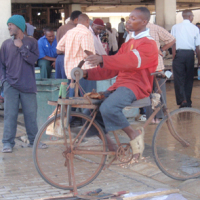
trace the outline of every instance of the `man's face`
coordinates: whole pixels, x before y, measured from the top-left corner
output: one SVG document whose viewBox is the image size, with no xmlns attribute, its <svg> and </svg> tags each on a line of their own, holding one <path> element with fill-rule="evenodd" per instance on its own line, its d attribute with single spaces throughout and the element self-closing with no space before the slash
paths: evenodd
<svg viewBox="0 0 200 200">
<path fill-rule="evenodd" d="M 132 32 L 135 32 L 136 30 L 136 32 L 140 30 L 147 24 L 147 20 L 143 19 L 142 13 L 138 10 L 133 10 L 130 15 L 128 20 L 126 24 L 127 29 Z"/>
<path fill-rule="evenodd" d="M 53 43 L 53 42 L 55 38 L 54 32 L 52 31 L 48 31 L 44 33 L 46 34 L 45 35 L 47 39 L 49 42 L 49 43 Z"/>
<path fill-rule="evenodd" d="M 95 35 L 99 35 L 102 31 L 103 29 L 104 31 L 104 27 L 99 25 L 93 24 L 91 25 L 93 26 L 91 26 L 95 34 Z"/>
<path fill-rule="evenodd" d="M 191 11 L 190 18 L 191 19 L 189 19 L 191 23 L 192 23 L 192 22 L 194 18 L 194 16 L 192 12 Z"/>
<path fill-rule="evenodd" d="M 14 36 L 17 35 L 17 34 L 19 30 L 19 28 L 15 25 L 12 23 L 8 23 L 8 28 L 10 35 L 10 36 Z"/>
<path fill-rule="evenodd" d="M 111 29 L 111 23 L 107 22 L 106 24 L 106 28 L 109 29 Z"/>
</svg>

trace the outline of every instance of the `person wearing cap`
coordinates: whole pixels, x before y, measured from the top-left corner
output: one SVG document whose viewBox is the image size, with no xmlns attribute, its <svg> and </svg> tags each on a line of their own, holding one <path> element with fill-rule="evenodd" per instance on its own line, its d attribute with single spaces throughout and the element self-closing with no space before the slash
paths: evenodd
<svg viewBox="0 0 200 200">
<path fill-rule="evenodd" d="M 103 46 L 99 37 L 99 35 L 105 28 L 103 20 L 102 20 L 98 18 L 96 18 L 93 22 L 91 26 L 89 28 L 93 36 L 95 50 L 96 54 L 101 55 L 107 55 L 107 54 Z"/>
<path fill-rule="evenodd" d="M 19 107 L 19 103 L 21 103 L 23 112 L 26 129 L 29 141 L 29 147 L 32 147 L 34 140 L 38 130 L 36 118 L 37 114 L 36 88 L 35 73 L 35 63 L 39 55 L 37 41 L 33 38 L 24 35 L 25 27 L 25 19 L 20 15 L 14 15 L 8 19 L 7 23 L 9 32 L 13 39 L 8 39 L 4 41 L 1 47 L 0 54 L 0 75 L 2 84 L 4 88 L 4 127 L 2 143 L 3 143 L 2 153 L 11 153 L 15 144 L 14 140 L 16 135 L 17 121 Z"/>
</svg>

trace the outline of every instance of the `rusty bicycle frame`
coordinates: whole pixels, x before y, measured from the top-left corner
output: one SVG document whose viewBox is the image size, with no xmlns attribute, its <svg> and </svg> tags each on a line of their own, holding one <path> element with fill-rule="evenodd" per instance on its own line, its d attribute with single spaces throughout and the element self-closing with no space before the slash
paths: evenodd
<svg viewBox="0 0 200 200">
<path fill-rule="evenodd" d="M 65 142 L 66 150 L 62 153 L 66 158 L 65 164 L 68 169 L 69 181 L 69 185 L 73 185 L 73 191 L 72 191 L 75 196 L 78 195 L 76 182 L 75 178 L 74 165 L 73 163 L 74 155 L 82 154 L 99 155 L 116 155 L 117 150 L 116 152 L 114 151 L 97 152 L 97 151 L 78 150 L 77 148 L 83 140 L 88 131 L 95 119 L 100 104 L 93 100 L 87 97 L 78 97 L 78 91 L 80 74 L 78 70 L 75 74 L 76 79 L 75 82 L 75 97 L 67 99 L 58 99 L 57 103 L 61 108 L 61 124 L 62 128 L 61 129 L 63 133 Z M 90 116 L 92 118 L 88 126 L 85 131 L 86 124 L 89 122 L 85 122 L 78 134 L 73 141 L 71 132 L 69 124 L 70 115 L 71 111 L 71 107 L 93 109 L 93 110 Z M 175 129 L 174 125 L 173 125 L 169 110 L 168 110 L 159 85 L 157 75 L 162 75 L 161 72 L 156 72 L 151 75 L 155 75 L 155 83 L 157 87 L 157 91 L 161 96 L 161 101 L 160 105 L 156 107 L 154 111 L 147 121 L 143 125 L 144 128 L 149 124 L 158 112 L 162 109 L 164 114 L 168 116 L 167 125 L 170 132 L 173 137 L 180 142 L 184 146 L 190 145 L 186 141 L 181 138 Z M 117 135 L 114 131 L 113 133 L 119 149 L 121 144 Z M 69 145 L 67 142 L 66 127 L 68 129 Z M 83 131 L 85 132 L 83 134 L 76 144 L 74 143 L 79 137 Z M 116 159 L 113 159 L 106 167 L 108 168 L 112 163 Z M 65 125 L 64 121 L 65 115 L 67 118 L 67 122 Z M 56 105 L 50 102 L 49 105 Z"/>
</svg>

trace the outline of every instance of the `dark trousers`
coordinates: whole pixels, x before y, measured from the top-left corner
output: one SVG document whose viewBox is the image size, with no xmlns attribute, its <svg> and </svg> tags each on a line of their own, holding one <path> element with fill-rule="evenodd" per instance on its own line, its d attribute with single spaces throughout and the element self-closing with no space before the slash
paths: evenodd
<svg viewBox="0 0 200 200">
<path fill-rule="evenodd" d="M 113 51 L 113 48 L 111 48 L 110 52 L 109 50 L 109 55 L 114 55 L 119 51 L 117 50 L 118 51 Z"/>
<path fill-rule="evenodd" d="M 56 59 L 55 68 L 55 78 L 58 79 L 67 79 L 64 68 L 64 55 L 58 55 Z"/>
<path fill-rule="evenodd" d="M 120 49 L 121 45 L 124 43 L 125 39 L 123 37 L 124 33 L 117 33 L 119 34 L 118 45 L 118 49 Z"/>
<path fill-rule="evenodd" d="M 36 94 L 34 93 L 24 93 L 14 88 L 6 81 L 3 85 L 4 89 L 4 125 L 3 138 L 2 140 L 3 146 L 12 147 L 14 147 L 15 143 L 14 138 L 15 140 L 17 125 L 17 121 L 19 106 L 19 102 L 21 102 L 24 118 L 26 130 L 30 144 L 33 144 L 36 135 L 38 131 L 37 123 L 36 118 L 37 120 L 37 105 Z"/>
<path fill-rule="evenodd" d="M 180 104 L 184 101 L 187 101 L 187 105 L 190 106 L 191 106 L 192 103 L 191 98 L 193 84 L 194 72 L 194 51 L 192 50 L 177 50 L 176 53 L 176 55 L 173 61 L 173 67 L 174 79 L 174 83 L 176 98 L 177 105 L 182 105 Z"/>
</svg>

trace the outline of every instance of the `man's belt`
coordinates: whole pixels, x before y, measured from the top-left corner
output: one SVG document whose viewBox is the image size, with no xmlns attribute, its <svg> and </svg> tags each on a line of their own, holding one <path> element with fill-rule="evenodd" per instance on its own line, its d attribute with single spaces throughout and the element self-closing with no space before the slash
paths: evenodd
<svg viewBox="0 0 200 200">
<path fill-rule="evenodd" d="M 176 52 L 187 51 L 195 51 L 192 49 L 177 49 Z"/>
</svg>

